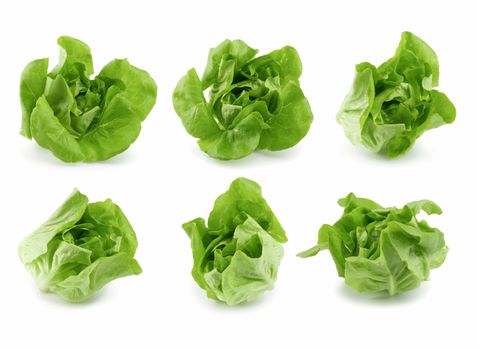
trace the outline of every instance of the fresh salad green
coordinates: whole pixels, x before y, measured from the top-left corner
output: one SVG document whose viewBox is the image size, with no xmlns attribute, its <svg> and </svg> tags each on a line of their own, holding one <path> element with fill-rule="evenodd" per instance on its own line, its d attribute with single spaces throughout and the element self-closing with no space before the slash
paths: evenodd
<svg viewBox="0 0 479 350">
<path fill-rule="evenodd" d="M 48 73 L 49 60 L 45 58 L 32 61 L 25 68 L 21 76 L 20 91 L 22 114 L 21 134 L 29 139 L 33 138 L 42 147 L 48 149 L 58 158 L 66 162 L 93 162 L 108 159 L 126 150 L 136 139 L 140 132 L 141 124 L 155 104 L 157 91 L 156 84 L 148 73 L 129 64 L 126 59 L 116 59 L 107 64 L 93 80 L 89 79 L 93 72 L 93 64 L 89 46 L 79 40 L 62 35 L 58 40 L 61 51 L 58 65 Z"/>
<path fill-rule="evenodd" d="M 82 302 L 88 299 L 110 281 L 124 276 L 141 274 L 142 270 L 134 257 L 137 246 L 137 239 L 134 231 L 121 209 L 109 199 L 102 202 L 89 203 L 88 198 L 77 190 L 73 192 L 48 220 L 22 241 L 19 247 L 19 255 L 22 262 L 33 277 L 42 291 L 54 292 L 69 302 Z"/>
<path fill-rule="evenodd" d="M 344 277 L 346 284 L 360 292 L 386 292 L 392 295 L 417 288 L 421 283 L 429 278 L 430 270 L 441 266 L 447 256 L 448 248 L 445 244 L 443 233 L 436 228 L 430 227 L 426 221 L 417 220 L 416 215 L 421 211 L 430 214 L 442 214 L 441 210 L 433 201 L 422 200 L 409 203 L 400 209 L 393 207 L 385 208 L 368 199 L 358 198 L 352 193 L 345 198 L 339 200 L 338 204 L 344 208 L 343 216 L 332 226 L 325 224 L 319 229 L 317 245 L 298 255 L 302 257 L 310 257 L 316 255 L 320 250 L 329 249 L 336 266 L 339 276 Z"/>
<path fill-rule="evenodd" d="M 394 56 L 378 67 L 366 62 L 356 65 L 356 75 L 352 86 L 337 116 L 337 120 L 342 126 L 346 135 L 353 144 L 361 144 L 374 152 L 393 158 L 404 155 L 411 149 L 417 139 L 426 131 L 454 121 L 456 116 L 455 107 L 445 94 L 434 89 L 439 83 L 439 66 L 438 59 L 434 51 L 422 40 L 410 32 L 404 32 L 398 47 Z"/>
<path fill-rule="evenodd" d="M 173 103 L 176 112 L 181 119 L 186 131 L 198 140 L 199 148 L 211 157 L 224 160 L 238 159 L 247 156 L 256 150 L 264 149 L 274 151 L 286 149 L 295 145 L 308 133 L 313 117 L 309 104 L 300 87 L 299 80 L 302 70 L 302 65 L 297 52 L 294 48 L 287 46 L 265 55 L 256 57 L 258 51 L 250 47 L 241 40 L 226 40 L 218 46 L 210 50 L 206 68 L 200 81 L 195 69 L 190 69 L 178 83 L 173 94 Z M 204 92 L 209 88 L 209 100 L 205 99 Z"/>
<path fill-rule="evenodd" d="M 183 224 L 183 228 L 190 238 L 194 263 L 192 271 L 192 276 L 199 286 L 206 291 L 209 298 L 223 302 L 229 305 L 234 305 L 255 299 L 264 292 L 273 288 L 283 253 L 282 243 L 286 242 L 287 238 L 283 229 L 262 195 L 260 186 L 256 183 L 245 178 L 237 178 L 230 186 L 228 190 L 217 198 L 206 223 L 202 217 Z"/>
</svg>

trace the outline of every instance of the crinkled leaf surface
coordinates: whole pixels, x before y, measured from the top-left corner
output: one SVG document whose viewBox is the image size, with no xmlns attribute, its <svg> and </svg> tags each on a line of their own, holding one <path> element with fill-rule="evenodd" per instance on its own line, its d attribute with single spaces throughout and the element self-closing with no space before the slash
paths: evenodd
<svg viewBox="0 0 479 350">
<path fill-rule="evenodd" d="M 19 257 L 42 290 L 56 293 L 66 300 L 72 302 L 81 302 L 90 298 L 107 283 L 115 279 L 129 275 L 141 273 L 141 268 L 134 258 L 137 246 L 137 239 L 134 231 L 121 209 L 109 199 L 102 202 L 89 203 L 88 198 L 77 190 L 73 192 L 51 217 L 36 230 L 22 241 L 19 247 Z"/>
<path fill-rule="evenodd" d="M 208 226 L 203 218 L 198 218 L 183 224 L 183 228 L 190 238 L 194 263 L 192 271 L 192 276 L 201 288 L 205 289 L 209 298 L 234 305 L 255 299 L 264 292 L 273 288 L 283 253 L 282 243 L 287 239 L 284 231 L 261 194 L 261 189 L 257 183 L 244 178 L 237 178 L 231 185 L 228 191 L 218 197 L 208 219 Z"/>
<path fill-rule="evenodd" d="M 295 49 L 288 46 L 265 55 L 256 57 L 257 51 L 240 40 L 226 40 L 217 47 L 210 50 L 207 65 L 200 81 L 195 69 L 189 70 L 185 76 L 180 79 L 173 93 L 173 102 L 175 110 L 188 133 L 198 139 L 199 147 L 211 157 L 224 160 L 237 159 L 245 157 L 258 149 L 265 149 L 273 151 L 282 150 L 295 145 L 308 133 L 313 117 L 309 104 L 300 87 L 299 80 L 302 70 L 301 61 Z M 203 93 L 209 88 L 209 96 L 208 101 Z"/>
<path fill-rule="evenodd" d="M 378 67 L 366 62 L 356 65 L 356 75 L 349 93 L 346 97 L 340 110 L 337 115 L 337 120 L 342 126 L 346 135 L 353 144 L 361 144 L 374 152 L 393 158 L 404 155 L 412 148 L 416 140 L 426 131 L 454 121 L 456 116 L 455 107 L 446 95 L 434 89 L 439 83 L 439 64 L 435 52 L 422 40 L 410 32 L 404 32 L 394 56 Z"/>
<path fill-rule="evenodd" d="M 297 255 L 301 257 L 308 257 L 316 255 L 320 250 L 329 249 L 336 266 L 338 275 L 344 277 L 346 284 L 360 292 L 386 292 L 392 295 L 411 290 L 418 287 L 422 281 L 428 280 L 431 269 L 439 267 L 443 263 L 448 251 L 443 234 L 440 230 L 431 227 L 424 221 L 418 221 L 416 216 L 421 210 L 428 214 L 441 214 L 441 209 L 433 201 L 423 200 L 409 203 L 400 209 L 394 207 L 384 208 L 371 200 L 357 197 L 351 193 L 345 198 L 339 200 L 339 204 L 344 208 L 343 216 L 333 225 L 324 225 L 319 229 L 317 245 Z"/>
<path fill-rule="evenodd" d="M 89 47 L 79 40 L 62 35 L 58 40 L 61 51 L 58 65 L 48 74 L 48 59 L 35 60 L 27 65 L 21 76 L 20 91 L 22 110 L 22 123 L 21 134 L 29 138 L 33 137 L 40 146 L 49 150 L 58 158 L 66 162 L 93 162 L 108 159 L 126 150 L 136 139 L 140 132 L 142 122 L 155 104 L 157 91 L 156 84 L 148 73 L 129 64 L 126 59 L 116 59 L 107 64 L 94 79 L 89 79 L 93 72 L 93 62 Z"/>
</svg>

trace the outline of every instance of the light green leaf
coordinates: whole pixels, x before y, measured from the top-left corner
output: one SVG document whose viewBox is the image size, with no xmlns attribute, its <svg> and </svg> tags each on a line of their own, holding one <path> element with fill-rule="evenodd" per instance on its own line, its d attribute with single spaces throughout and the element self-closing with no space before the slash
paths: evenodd
<svg viewBox="0 0 479 350">
<path fill-rule="evenodd" d="M 267 149 L 273 151 L 285 149 L 292 147 L 298 143 L 308 132 L 313 119 L 313 115 L 308 102 L 299 86 L 295 82 L 289 81 L 281 92 L 282 102 L 282 106 L 273 119 L 268 123 L 268 128 L 262 131 L 260 143 L 258 146 L 259 149 Z"/>
<path fill-rule="evenodd" d="M 278 268 L 283 255 L 283 247 L 259 226 L 254 219 L 248 218 L 244 223 L 236 227 L 233 237 L 238 241 L 236 250 L 228 266 L 221 272 L 215 269 L 205 274 L 205 279 L 209 288 L 215 295 L 218 300 L 223 301 L 229 305 L 235 305 L 253 300 L 268 290 L 272 289 L 277 276 Z M 252 250 L 258 251 L 254 254 L 250 254 Z"/>
<path fill-rule="evenodd" d="M 105 66 L 97 77 L 90 79 L 93 69 L 92 57 L 88 46 L 79 40 L 64 36 L 57 39 L 61 49 L 59 64 L 47 75 L 48 59 L 34 61 L 27 66 L 22 74 L 20 92 L 22 108 L 22 127 L 21 134 L 29 138 L 33 137 L 41 147 L 48 149 L 57 157 L 66 162 L 77 162 L 81 161 L 92 162 L 108 159 L 126 150 L 138 138 L 141 123 L 151 110 L 156 100 L 157 89 L 154 80 L 144 71 L 129 64 L 126 59 L 114 60 Z"/>
<path fill-rule="evenodd" d="M 22 241 L 19 247 L 19 254 L 22 261 L 25 264 L 29 263 L 41 255 L 46 253 L 48 244 L 57 234 L 61 233 L 68 228 L 74 225 L 83 215 L 88 204 L 88 198 L 75 189 L 59 208 L 51 215 L 49 219 L 36 230 Z"/>
<path fill-rule="evenodd" d="M 431 99 L 430 109 L 429 110 L 425 120 L 417 129 L 417 134 L 420 135 L 426 131 L 435 128 L 439 127 L 445 124 L 449 124 L 455 121 L 456 115 L 456 111 L 455 107 L 445 94 L 435 90 L 432 90 L 430 95 Z"/>
<path fill-rule="evenodd" d="M 273 51 L 268 54 L 255 58 L 249 62 L 242 68 L 245 74 L 252 73 L 258 76 L 260 79 L 265 80 L 272 75 L 279 76 L 280 80 L 284 85 L 291 81 L 298 81 L 302 72 L 302 64 L 298 52 L 292 46 L 286 46 L 284 47 Z"/>
<path fill-rule="evenodd" d="M 404 32 L 394 56 L 377 68 L 371 64 L 366 62 L 356 65 L 357 73 L 352 87 L 337 115 L 337 120 L 342 126 L 346 135 L 353 144 L 361 144 L 374 152 L 393 158 L 405 155 L 413 146 L 416 140 L 426 131 L 454 121 L 456 114 L 455 107 L 444 94 L 434 89 L 437 85 L 439 80 L 439 66 L 437 57 L 433 50 L 422 40 L 410 32 Z"/>
<path fill-rule="evenodd" d="M 128 102 L 132 111 L 143 121 L 147 116 L 153 107 L 155 103 L 157 95 L 157 87 L 155 82 L 149 74 L 145 71 L 135 67 L 129 64 L 128 60 L 124 59 L 115 59 L 102 68 L 99 77 L 103 79 L 110 80 L 112 83 L 121 85 L 122 91 L 122 95 Z"/>
<path fill-rule="evenodd" d="M 48 59 L 38 59 L 29 63 L 22 72 L 20 86 L 20 95 L 22 111 L 22 124 L 20 134 L 30 139 L 31 139 L 30 121 L 30 117 L 38 99 L 43 93 L 46 83 L 48 67 Z"/>
<path fill-rule="evenodd" d="M 57 42 L 61 49 L 60 51 L 59 64 L 52 70 L 51 74 L 54 76 L 58 74 L 66 76 L 79 74 L 79 65 L 83 66 L 86 76 L 93 74 L 93 63 L 90 48 L 83 42 L 77 39 L 67 36 L 62 36 L 58 38 Z"/>
<path fill-rule="evenodd" d="M 51 290 L 56 293 L 69 302 L 79 303 L 89 299 L 98 291 L 111 281 L 123 277 L 140 274 L 143 271 L 137 261 L 125 253 L 120 253 L 112 256 L 100 258 L 81 271 L 79 274 L 71 276 L 53 286 Z"/>
<path fill-rule="evenodd" d="M 103 110 L 99 120 L 94 127 L 83 136 L 79 141 L 82 151 L 85 155 L 85 161 L 91 162 L 108 159 L 126 150 L 138 137 L 141 129 L 141 120 L 137 114 L 130 109 L 130 105 L 121 93 L 112 98 L 112 100 Z"/>
<path fill-rule="evenodd" d="M 370 69 L 357 72 L 351 89 L 344 101 L 341 108 L 336 117 L 338 122 L 343 126 L 345 134 L 353 144 L 357 144 L 361 143 L 361 131 L 365 123 L 365 121 L 373 105 L 375 92 L 374 87 L 373 75 Z"/>
<path fill-rule="evenodd" d="M 66 81 L 65 80 L 62 75 L 58 75 L 51 81 L 50 77 L 47 81 L 47 86 L 44 95 L 55 116 L 67 131 L 74 136 L 78 136 L 71 126 L 71 117 L 70 113 L 75 103 L 75 100 Z"/>
<path fill-rule="evenodd" d="M 128 275 L 141 273 L 141 269 L 134 257 L 137 245 L 136 235 L 121 209 L 109 199 L 103 202 L 88 203 L 88 198 L 75 189 L 68 198 L 46 222 L 20 243 L 19 250 L 20 259 L 37 283 L 38 287 L 43 291 L 56 293 L 69 302 L 81 302 L 90 298 L 107 283 L 115 279 Z"/>
<path fill-rule="evenodd" d="M 232 232 L 237 225 L 244 220 L 244 215 L 246 214 L 254 219 L 279 242 L 283 243 L 287 241 L 285 233 L 278 220 L 262 195 L 261 187 L 255 182 L 245 178 L 240 177 L 233 181 L 228 190 L 217 198 L 208 219 L 208 227 L 211 232 L 217 232 L 221 234 Z"/>
<path fill-rule="evenodd" d="M 178 82 L 173 95 L 173 102 L 175 110 L 188 133 L 199 139 L 198 143 L 201 149 L 211 157 L 223 160 L 239 159 L 247 156 L 258 149 L 265 149 L 276 151 L 292 147 L 298 143 L 308 133 L 313 117 L 309 104 L 300 87 L 299 80 L 302 70 L 302 65 L 298 53 L 294 48 L 287 46 L 262 56 L 255 57 L 258 52 L 239 40 L 226 40 L 217 47 L 211 50 L 201 82 L 193 68 Z M 208 101 L 204 96 L 205 90 L 210 88 Z"/>
<path fill-rule="evenodd" d="M 198 218 L 183 224 L 183 228 L 190 238 L 194 263 L 192 271 L 192 276 L 200 287 L 205 290 L 209 298 L 226 303 L 230 305 L 235 305 L 255 299 L 265 291 L 272 289 L 277 276 L 279 265 L 283 255 L 283 249 L 280 243 L 287 240 L 286 236 L 278 221 L 261 195 L 261 188 L 253 181 L 238 177 L 231 185 L 229 190 L 217 198 L 214 208 L 210 214 L 207 227 L 204 219 Z"/>
<path fill-rule="evenodd" d="M 219 133 L 220 130 L 210 110 L 204 97 L 201 83 L 195 70 L 191 69 L 178 83 L 173 94 L 173 102 L 176 113 L 180 116 L 183 124 L 188 133 L 193 136 L 201 139 L 211 137 Z"/>
<path fill-rule="evenodd" d="M 211 137 L 199 140 L 198 143 L 201 149 L 210 156 L 214 158 L 226 160 L 239 159 L 244 157 L 253 152 L 257 147 L 260 141 L 263 122 L 260 113 L 254 112 L 240 121 L 230 129 L 222 131 Z"/>
<path fill-rule="evenodd" d="M 238 70 L 257 54 L 258 50 L 249 47 L 246 43 L 241 40 L 229 40 L 227 39 L 215 48 L 210 49 L 207 64 L 201 80 L 204 88 L 211 86 L 215 81 L 217 77 L 221 61 L 227 59 L 232 59 L 236 61 L 236 70 Z"/>
<path fill-rule="evenodd" d="M 346 284 L 360 292 L 384 292 L 393 295 L 411 290 L 418 287 L 420 283 L 428 279 L 430 270 L 441 266 L 446 256 L 448 249 L 445 244 L 443 232 L 431 227 L 424 221 L 417 221 L 416 216 L 422 209 L 428 214 L 441 214 L 441 210 L 434 202 L 426 200 L 411 202 L 400 209 L 392 207 L 387 209 L 368 199 L 358 198 L 351 193 L 347 197 L 340 200 L 339 204 L 344 207 L 344 212 L 341 218 L 333 225 L 323 225 L 318 234 L 318 244 L 309 250 L 299 254 L 302 258 L 316 255 L 320 250 L 328 249 L 336 265 L 338 275 L 344 277 Z"/>
<path fill-rule="evenodd" d="M 401 55 L 403 51 L 408 50 L 412 52 L 421 61 L 427 64 L 431 70 L 432 82 L 432 86 L 437 86 L 439 82 L 439 64 L 438 59 L 436 54 L 430 46 L 424 41 L 417 36 L 410 32 L 407 31 L 402 33 L 400 42 L 397 49 L 396 53 L 397 57 Z"/>
<path fill-rule="evenodd" d="M 77 162 L 85 159 L 83 151 L 75 137 L 67 131 L 60 121 L 55 115 L 44 95 L 37 100 L 37 104 L 31 115 L 31 126 L 32 136 L 39 145 L 44 148 L 50 149 L 55 156 L 65 162 Z"/>
</svg>

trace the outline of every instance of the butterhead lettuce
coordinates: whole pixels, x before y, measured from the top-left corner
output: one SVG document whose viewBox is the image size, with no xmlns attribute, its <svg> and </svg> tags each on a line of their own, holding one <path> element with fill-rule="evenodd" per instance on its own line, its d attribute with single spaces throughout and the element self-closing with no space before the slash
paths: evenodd
<svg viewBox="0 0 479 350">
<path fill-rule="evenodd" d="M 198 218 L 183 224 L 183 228 L 190 238 L 194 262 L 192 272 L 192 276 L 199 286 L 206 291 L 208 298 L 234 305 L 253 300 L 264 292 L 273 288 L 280 262 L 283 256 L 283 248 L 281 244 L 288 240 L 283 229 L 262 195 L 260 186 L 256 183 L 245 178 L 238 178 L 232 182 L 228 190 L 217 198 L 206 223 L 203 218 Z"/>
<path fill-rule="evenodd" d="M 175 110 L 188 133 L 198 139 L 199 148 L 211 157 L 224 160 L 239 159 L 247 156 L 256 150 L 267 150 L 276 151 L 289 148 L 297 144 L 307 133 L 313 118 L 309 104 L 300 87 L 299 80 L 302 70 L 302 66 L 298 53 L 294 48 L 287 46 L 262 56 L 256 56 L 258 52 L 240 40 L 226 40 L 218 46 L 210 50 L 206 68 L 200 80 L 195 69 L 191 69 L 178 83 L 173 94 L 173 102 Z M 204 92 L 209 88 L 209 99 L 205 99 Z"/>
<path fill-rule="evenodd" d="M 454 121 L 456 116 L 455 107 L 445 94 L 435 89 L 439 82 L 439 66 L 438 59 L 434 51 L 422 40 L 410 32 L 404 32 L 398 47 L 394 56 L 378 67 L 366 62 L 356 65 L 356 74 L 350 91 L 337 115 L 337 120 L 342 126 L 346 135 L 353 144 L 361 144 L 372 151 L 393 158 L 405 155 L 412 147 L 417 139 L 426 131 Z"/>
<path fill-rule="evenodd" d="M 21 134 L 29 139 L 33 139 L 42 147 L 48 149 L 58 158 L 66 162 L 93 162 L 108 159 L 126 150 L 136 139 L 140 132 L 141 124 L 155 104 L 157 91 L 156 84 L 147 72 L 133 66 L 125 59 L 116 59 L 107 64 L 94 79 L 89 79 L 93 72 L 93 62 L 89 47 L 83 41 L 62 35 L 58 40 L 61 51 L 58 65 L 48 73 L 49 60 L 45 58 L 32 61 L 25 68 L 21 76 L 20 93 L 22 112 Z"/>
<path fill-rule="evenodd" d="M 347 285 L 360 292 L 386 292 L 393 295 L 417 288 L 421 283 L 429 278 L 430 270 L 441 266 L 445 259 L 448 251 L 442 232 L 436 228 L 430 227 L 425 220 L 417 220 L 416 216 L 421 210 L 428 214 L 442 214 L 441 210 L 434 202 L 427 200 L 422 200 L 409 203 L 400 209 L 393 207 L 385 208 L 368 199 L 358 198 L 352 193 L 345 198 L 339 200 L 338 204 L 344 208 L 343 216 L 332 226 L 326 224 L 321 227 L 318 234 L 318 243 L 310 249 L 299 254 L 300 257 L 310 257 L 316 255 L 319 251 L 328 249 L 336 265 L 338 275 L 344 278 Z"/>
<path fill-rule="evenodd" d="M 115 279 L 126 276 L 139 274 L 143 271 L 134 257 L 137 246 L 137 239 L 134 231 L 121 209 L 109 199 L 102 202 L 89 203 L 88 198 L 77 190 L 73 192 L 48 220 L 22 241 L 19 247 L 19 257 L 36 282 L 39 288 L 43 291 L 56 293 L 69 302 L 82 302 L 90 298 L 105 285 Z"/>
</svg>

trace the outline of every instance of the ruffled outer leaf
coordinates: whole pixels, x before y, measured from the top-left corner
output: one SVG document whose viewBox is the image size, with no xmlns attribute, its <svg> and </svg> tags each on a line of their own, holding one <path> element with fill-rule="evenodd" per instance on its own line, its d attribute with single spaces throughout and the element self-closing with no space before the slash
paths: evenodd
<svg viewBox="0 0 479 350">
<path fill-rule="evenodd" d="M 103 202 L 89 203 L 86 196 L 75 190 L 51 217 L 36 230 L 22 241 L 19 247 L 19 257 L 42 290 L 56 293 L 69 302 L 81 302 L 90 298 L 106 284 L 115 279 L 129 275 L 141 273 L 141 268 L 134 258 L 137 246 L 136 235 L 121 209 L 109 199 Z"/>
<path fill-rule="evenodd" d="M 93 63 L 89 47 L 85 43 L 73 38 L 64 36 L 57 39 L 61 49 L 59 64 L 48 74 L 48 59 L 33 61 L 25 68 L 21 78 L 20 93 L 22 108 L 22 123 L 21 134 L 29 138 L 33 137 L 41 147 L 48 149 L 57 157 L 66 162 L 77 162 L 82 161 L 91 162 L 108 159 L 126 150 L 138 138 L 141 124 L 152 108 L 156 99 L 156 84 L 148 73 L 129 64 L 127 60 L 114 60 L 105 66 L 97 77 L 93 81 L 89 78 L 93 71 Z"/>
<path fill-rule="evenodd" d="M 346 135 L 353 144 L 361 144 L 374 152 L 393 158 L 404 155 L 412 148 L 416 140 L 426 131 L 454 121 L 456 114 L 455 108 L 446 95 L 432 88 L 437 87 L 439 80 L 439 66 L 437 57 L 433 50 L 422 40 L 410 32 L 404 32 L 394 56 L 378 67 L 366 62 L 356 65 L 356 75 L 349 93 L 346 97 L 337 116 L 337 120 L 342 126 Z"/>
<path fill-rule="evenodd" d="M 46 85 L 48 66 L 48 59 L 38 59 L 29 63 L 22 72 L 20 86 L 20 95 L 22 111 L 22 124 L 20 133 L 27 138 L 31 139 L 30 117 L 39 97 L 43 94 Z"/>
<path fill-rule="evenodd" d="M 261 188 L 254 182 L 244 178 L 238 178 L 231 185 L 228 191 L 218 197 L 208 219 L 208 227 L 202 217 L 183 224 L 183 228 L 190 238 L 194 263 L 192 271 L 192 276 L 201 288 L 205 289 L 209 298 L 234 305 L 252 300 L 273 287 L 283 253 L 283 249 L 280 243 L 287 240 L 284 231 L 269 207 L 261 195 Z"/>
<path fill-rule="evenodd" d="M 243 214 L 245 213 L 253 218 L 271 235 L 278 241 L 282 243 L 287 241 L 286 235 L 281 225 L 264 198 L 262 196 L 261 187 L 255 182 L 245 178 L 240 177 L 233 181 L 228 190 L 217 198 L 208 219 L 208 226 L 210 231 L 219 234 L 226 234 L 233 231 L 240 221 L 244 220 Z"/>
<path fill-rule="evenodd" d="M 417 288 L 421 282 L 427 280 L 431 269 L 439 267 L 443 263 L 448 251 L 442 232 L 435 228 L 430 227 L 425 221 L 418 221 L 415 216 L 421 211 L 430 214 L 441 214 L 441 209 L 432 201 L 424 200 L 408 203 L 402 208 L 384 208 L 370 200 L 356 197 L 352 193 L 338 202 L 344 209 L 342 217 L 333 225 L 324 225 L 319 229 L 317 245 L 298 255 L 302 257 L 308 257 L 316 255 L 320 250 L 329 249 L 337 268 L 338 275 L 345 278 L 345 283 L 360 292 L 386 292 L 392 295 Z"/>
<path fill-rule="evenodd" d="M 207 64 L 201 80 L 193 68 L 178 82 L 173 94 L 173 105 L 187 132 L 198 139 L 199 147 L 211 157 L 224 160 L 238 159 L 245 157 L 258 149 L 265 149 L 274 151 L 281 150 L 294 146 L 308 133 L 313 117 L 309 104 L 300 87 L 299 83 L 302 67 L 298 54 L 294 48 L 287 46 L 263 56 L 255 57 L 258 51 L 251 48 L 241 40 L 226 40 L 217 47 L 210 50 Z M 205 98 L 204 91 L 210 87 L 208 102 Z"/>
</svg>

